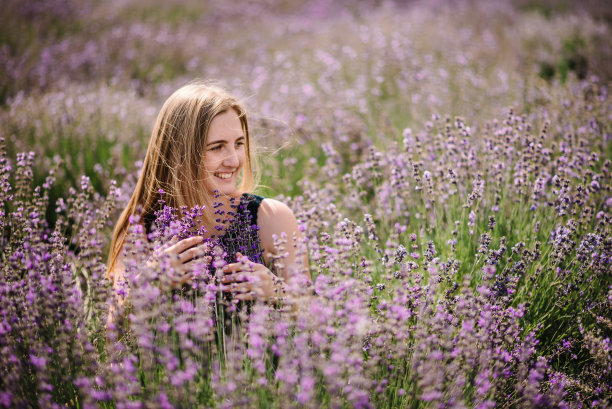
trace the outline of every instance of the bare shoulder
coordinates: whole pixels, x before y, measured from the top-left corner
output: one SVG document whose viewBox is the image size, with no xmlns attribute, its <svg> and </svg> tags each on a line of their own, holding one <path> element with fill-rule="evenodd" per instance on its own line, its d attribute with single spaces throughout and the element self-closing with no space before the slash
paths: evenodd
<svg viewBox="0 0 612 409">
<path fill-rule="evenodd" d="M 290 208 L 285 204 L 274 199 L 264 199 L 259 207 L 259 210 L 257 214 L 257 220 L 260 228 L 277 234 L 282 232 L 289 233 L 293 233 L 297 228 L 297 222 Z M 284 229 L 289 229 L 289 231 L 282 230 Z"/>
<path fill-rule="evenodd" d="M 298 233 L 298 225 L 295 217 L 291 209 L 285 204 L 277 200 L 265 198 L 262 202 L 258 211 L 258 224 L 260 228 L 260 236 L 264 248 L 270 251 L 273 247 L 273 235 L 279 236 L 284 232 L 290 239 L 294 233 Z"/>
<path fill-rule="evenodd" d="M 279 221 L 295 221 L 295 217 L 291 209 L 285 204 L 277 200 L 273 199 L 265 198 L 261 203 L 258 213 L 258 219 L 260 222 L 271 223 L 275 223 Z"/>
</svg>

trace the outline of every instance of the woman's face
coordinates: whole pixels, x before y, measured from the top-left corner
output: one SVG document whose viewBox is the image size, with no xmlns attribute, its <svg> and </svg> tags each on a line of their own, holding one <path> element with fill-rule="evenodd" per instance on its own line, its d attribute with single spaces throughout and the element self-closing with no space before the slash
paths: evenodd
<svg viewBox="0 0 612 409">
<path fill-rule="evenodd" d="M 236 185 L 238 174 L 244 165 L 246 154 L 245 148 L 246 140 L 239 117 L 233 109 L 229 110 L 214 117 L 209 128 L 208 133 L 203 161 L 204 179 L 205 186 L 211 194 L 216 190 L 222 195 L 228 195 L 233 194 L 236 190 Z"/>
</svg>

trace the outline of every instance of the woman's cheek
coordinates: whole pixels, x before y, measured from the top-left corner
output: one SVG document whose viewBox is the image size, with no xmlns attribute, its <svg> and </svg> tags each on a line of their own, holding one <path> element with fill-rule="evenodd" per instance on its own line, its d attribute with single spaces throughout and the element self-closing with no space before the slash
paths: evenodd
<svg viewBox="0 0 612 409">
<path fill-rule="evenodd" d="M 213 153 L 214 154 L 208 154 L 205 159 L 204 164 L 205 169 L 210 173 L 214 173 L 218 167 L 220 163 L 220 162 L 217 157 L 217 155 Z"/>
</svg>

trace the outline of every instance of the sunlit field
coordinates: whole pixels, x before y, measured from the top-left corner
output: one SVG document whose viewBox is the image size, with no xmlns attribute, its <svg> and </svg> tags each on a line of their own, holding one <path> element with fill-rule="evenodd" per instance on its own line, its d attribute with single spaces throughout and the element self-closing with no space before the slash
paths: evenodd
<svg viewBox="0 0 612 409">
<path fill-rule="evenodd" d="M 0 20 L 0 407 L 204 408 L 609 408 L 612 404 L 612 279 L 611 192 L 612 150 L 612 7 L 607 0 L 410 1 L 238 0 L 231 2 L 188 0 L 4 0 Z M 224 303 L 217 280 L 222 262 L 202 267 L 191 287 L 172 292 L 161 291 L 154 279 L 165 272 L 146 268 L 147 246 L 133 234 L 128 247 L 133 251 L 125 293 L 129 295 L 122 324 L 105 328 L 110 306 L 118 296 L 105 275 L 112 227 L 131 196 L 157 112 L 171 92 L 195 78 L 212 79 L 244 100 L 259 158 L 260 195 L 281 200 L 293 209 L 305 238 L 296 251 L 308 253 L 312 285 L 293 289 L 299 297 L 242 308 Z M 166 235 L 177 229 L 189 236 L 189 220 L 166 220 Z M 290 238 L 278 238 L 279 251 L 294 244 Z"/>
</svg>

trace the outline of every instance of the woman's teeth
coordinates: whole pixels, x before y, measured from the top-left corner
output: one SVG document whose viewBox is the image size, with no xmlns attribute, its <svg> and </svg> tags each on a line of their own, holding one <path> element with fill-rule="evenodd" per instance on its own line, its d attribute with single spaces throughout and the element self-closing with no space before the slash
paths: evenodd
<svg viewBox="0 0 612 409">
<path fill-rule="evenodd" d="M 216 176 L 222 179 L 228 179 L 232 177 L 233 173 L 216 173 Z"/>
</svg>

